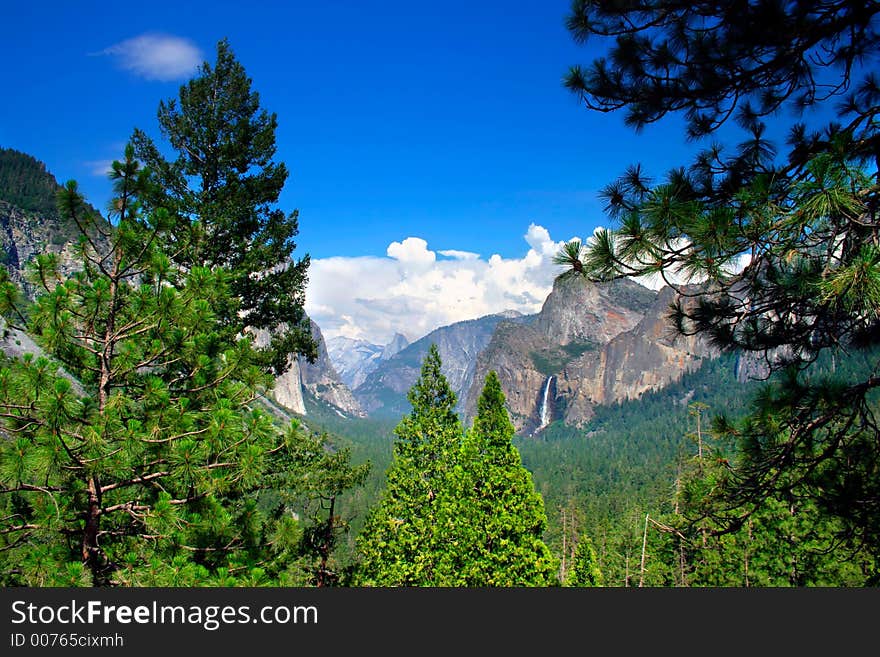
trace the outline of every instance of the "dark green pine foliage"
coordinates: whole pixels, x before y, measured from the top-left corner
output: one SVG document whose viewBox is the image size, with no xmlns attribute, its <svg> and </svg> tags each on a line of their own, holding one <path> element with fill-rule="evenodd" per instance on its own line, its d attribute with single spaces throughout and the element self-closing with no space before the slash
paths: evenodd
<svg viewBox="0 0 880 657">
<path fill-rule="evenodd" d="M 259 350 L 265 367 L 277 375 L 289 368 L 289 355 L 301 354 L 313 359 L 317 353 L 303 309 L 309 257 L 293 260 L 298 224 L 298 211 L 287 214 L 276 206 L 289 172 L 283 163 L 275 163 L 277 118 L 260 107 L 259 95 L 225 39 L 218 43 L 215 64 L 203 63 L 196 77 L 180 88 L 179 98 L 159 103 L 158 119 L 161 132 L 176 154 L 176 159 L 168 161 L 144 131 L 136 130 L 133 136 L 137 157 L 154 172 L 154 187 L 145 200 L 149 208 L 169 208 L 175 221 L 173 232 L 181 240 L 170 253 L 173 263 L 188 268 L 195 266 L 224 267 L 229 273 L 229 284 L 238 305 L 216 308 L 231 336 L 245 328 L 266 332 L 268 345 Z"/>
<path fill-rule="evenodd" d="M 720 420 L 717 428 L 738 443 L 731 461 L 735 473 L 716 492 L 727 500 L 716 508 L 718 522 L 735 532 L 766 499 L 783 503 L 795 493 L 809 496 L 819 512 L 840 519 L 839 540 L 851 550 L 867 544 L 880 558 L 880 427 L 876 419 L 880 393 L 876 350 L 880 336 L 880 173 L 878 169 L 880 90 L 876 73 L 880 46 L 877 3 L 768 1 L 764 2 L 574 2 L 568 25 L 576 40 L 612 38 L 610 57 L 597 60 L 587 69 L 573 68 L 566 83 L 592 110 L 624 110 L 627 122 L 638 129 L 677 111 L 683 113 L 691 139 L 712 135 L 731 118 L 743 129 L 743 140 L 733 150 L 712 143 L 688 166 L 672 170 L 658 184 L 636 165 L 602 191 L 616 228 L 599 232 L 581 257 L 572 246 L 559 255 L 573 270 L 598 280 L 674 272 L 704 286 L 676 306 L 671 318 L 679 333 L 703 335 L 723 351 L 752 353 L 778 376 L 754 402 L 751 415 L 741 423 Z M 768 139 L 767 116 L 834 104 L 836 119 L 817 132 L 800 123 L 791 124 L 784 152 Z M 859 379 L 810 375 L 809 366 L 823 356 L 839 359 L 855 354 L 872 358 L 872 365 Z"/>
<path fill-rule="evenodd" d="M 870 580 L 877 567 L 870 546 L 842 550 L 837 537 L 844 526 L 839 518 L 822 512 L 808 491 L 793 481 L 789 484 L 789 494 L 759 500 L 741 526 L 735 528 L 716 520 L 728 503 L 717 492 L 726 488 L 735 474 L 730 465 L 734 445 L 723 436 L 700 430 L 699 422 L 693 435 L 693 454 L 680 463 L 675 492 L 667 505 L 658 500 L 657 509 L 648 515 L 644 568 L 637 576 L 647 586 L 725 586 L 748 587 L 823 586 L 861 586 Z M 691 404 L 690 413 L 697 418 L 709 408 L 702 404 Z"/>
<path fill-rule="evenodd" d="M 599 565 L 597 554 L 590 538 L 586 535 L 582 535 L 578 541 L 575 551 L 572 565 L 565 582 L 565 586 L 572 587 L 596 587 L 603 586 L 603 577 Z"/>
<path fill-rule="evenodd" d="M 326 433 L 312 433 L 302 428 L 297 435 L 297 440 L 289 444 L 290 456 L 287 487 L 281 486 L 265 497 L 275 504 L 275 509 L 297 509 L 300 516 L 310 521 L 302 530 L 302 537 L 284 557 L 284 561 L 290 562 L 278 583 L 287 586 L 312 585 L 322 587 L 348 584 L 343 568 L 337 560 L 335 552 L 341 536 L 348 533 L 349 526 L 340 509 L 340 497 L 345 493 L 363 484 L 372 468 L 369 462 L 353 467 L 350 449 L 333 444 Z M 300 427 L 294 419 L 294 427 Z"/>
<path fill-rule="evenodd" d="M 358 540 L 360 559 L 358 581 L 363 586 L 448 586 L 447 574 L 438 570 L 445 548 L 438 521 L 450 515 L 444 505 L 450 504 L 451 471 L 457 461 L 462 432 L 460 422 L 454 410 L 456 397 L 441 370 L 441 361 L 436 345 L 432 345 L 423 363 L 420 376 L 407 395 L 413 410 L 397 425 L 393 460 L 387 474 L 386 490 L 380 502 L 370 513 Z"/>
<path fill-rule="evenodd" d="M 303 582 L 303 537 L 307 529 L 295 515 L 289 497 L 331 498 L 362 475 L 346 469 L 324 444 L 306 440 L 297 426 L 279 427 L 259 403 L 272 379 L 260 367 L 249 336 L 228 340 L 213 309 L 235 305 L 224 269 L 195 266 L 184 272 L 173 267 L 162 242 L 173 221 L 162 209 L 145 213 L 139 197 L 148 179 L 128 147 L 125 161 L 113 163 L 116 196 L 114 229 L 88 211 L 73 182 L 60 193 L 61 212 L 81 228 L 79 271 L 66 278 L 59 275 L 53 255 L 39 255 L 32 268 L 33 281 L 43 292 L 26 314 L 13 304 L 16 296 L 8 280 L 2 285 L 2 313 L 12 325 L 35 336 L 46 355 L 29 354 L 3 363 L 0 377 L 0 579 L 5 585 L 244 585 Z"/>
<path fill-rule="evenodd" d="M 461 455 L 454 473 L 454 501 L 441 507 L 447 514 L 441 523 L 441 530 L 447 535 L 450 546 L 444 561 L 449 576 L 458 586 L 550 586 L 558 583 L 556 575 L 558 565 L 542 538 L 547 522 L 542 498 L 535 490 L 531 475 L 522 465 L 519 453 L 512 441 L 514 430 L 505 407 L 505 399 L 497 374 L 492 370 L 487 376 L 477 407 L 477 415 L 461 446 Z"/>
</svg>

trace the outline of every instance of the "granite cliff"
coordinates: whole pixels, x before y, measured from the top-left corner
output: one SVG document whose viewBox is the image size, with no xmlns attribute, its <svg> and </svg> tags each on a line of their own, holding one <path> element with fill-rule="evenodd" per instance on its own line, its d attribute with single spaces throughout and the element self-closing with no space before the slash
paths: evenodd
<svg viewBox="0 0 880 657">
<path fill-rule="evenodd" d="M 540 313 L 529 325 L 500 323 L 487 348 L 478 356 L 473 383 L 467 393 L 464 411 L 466 422 L 473 417 L 483 378 L 493 368 L 498 374 L 505 392 L 512 421 L 520 433 L 535 434 L 552 421 L 562 420 L 568 424 L 579 425 L 589 420 L 596 405 L 636 398 L 646 391 L 667 385 L 700 366 L 703 360 L 716 354 L 702 340 L 675 334 L 667 318 L 668 310 L 676 295 L 670 287 L 657 293 L 627 279 L 606 283 L 593 283 L 575 275 L 558 277 Z"/>
</svg>

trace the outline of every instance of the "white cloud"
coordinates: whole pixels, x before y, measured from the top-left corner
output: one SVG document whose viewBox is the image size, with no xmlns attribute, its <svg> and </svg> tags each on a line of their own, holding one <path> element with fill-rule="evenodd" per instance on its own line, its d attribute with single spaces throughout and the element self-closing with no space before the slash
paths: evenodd
<svg viewBox="0 0 880 657">
<path fill-rule="evenodd" d="M 187 77 L 194 72 L 204 59 L 202 53 L 191 41 L 177 36 L 161 34 L 144 34 L 110 46 L 96 54 L 115 57 L 121 67 L 149 80 L 169 81 Z"/>
<path fill-rule="evenodd" d="M 427 249 L 427 242 L 423 239 L 415 237 L 408 237 L 401 242 L 392 242 L 387 249 L 387 255 L 405 265 L 428 266 L 435 262 L 437 256 L 434 252 Z"/>
<path fill-rule="evenodd" d="M 439 255 L 458 260 L 472 260 L 479 259 L 480 254 L 472 252 L 450 249 L 448 250 L 442 250 L 437 252 Z"/>
<path fill-rule="evenodd" d="M 113 160 L 107 159 L 95 160 L 84 161 L 83 164 L 88 170 L 91 175 L 95 176 L 106 177 L 111 169 Z"/>
<path fill-rule="evenodd" d="M 327 338 L 342 335 L 384 344 L 398 331 L 412 340 L 423 336 L 437 327 L 510 309 L 526 313 L 537 313 L 552 288 L 553 279 L 564 270 L 550 261 L 563 242 L 554 242 L 545 228 L 532 223 L 524 237 L 529 248 L 521 258 L 503 258 L 495 253 L 487 260 L 474 253 L 452 249 L 432 251 L 423 238 L 411 237 L 389 244 L 386 257 L 336 257 L 312 260 L 306 310 L 319 325 Z"/>
</svg>

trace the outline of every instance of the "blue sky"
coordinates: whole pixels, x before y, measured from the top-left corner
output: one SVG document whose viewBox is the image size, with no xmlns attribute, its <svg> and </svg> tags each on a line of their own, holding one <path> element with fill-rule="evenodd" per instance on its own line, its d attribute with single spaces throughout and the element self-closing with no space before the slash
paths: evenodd
<svg viewBox="0 0 880 657">
<path fill-rule="evenodd" d="M 309 310 L 328 333 L 381 341 L 399 329 L 413 339 L 439 324 L 512 307 L 529 313 L 538 309 L 553 281 L 548 258 L 557 242 L 588 234 L 605 222 L 596 192 L 633 162 L 642 161 L 656 174 L 686 161 L 694 146 L 685 145 L 679 123 L 670 119 L 637 135 L 623 125 L 622 116 L 588 112 L 562 87 L 561 78 L 571 64 L 590 62 L 602 45 L 576 46 L 564 28 L 568 0 L 417 3 L 334 1 L 320 2 L 193 2 L 105 3 L 81 2 L 7 3 L 4 9 L 3 67 L 0 78 L 5 97 L 0 106 L 0 145 L 23 150 L 42 160 L 61 181 L 75 177 L 91 202 L 103 207 L 110 191 L 103 172 L 137 126 L 157 138 L 156 108 L 160 100 L 174 97 L 196 62 L 212 58 L 217 41 L 226 36 L 251 78 L 265 108 L 278 114 L 278 158 L 292 171 L 280 203 L 285 210 L 300 209 L 299 255 L 309 253 L 314 261 Z M 371 324 L 362 309 L 384 308 L 384 320 Z M 370 275 L 384 286 L 382 294 L 370 288 Z M 438 310 L 438 295 L 451 298 Z"/>
</svg>

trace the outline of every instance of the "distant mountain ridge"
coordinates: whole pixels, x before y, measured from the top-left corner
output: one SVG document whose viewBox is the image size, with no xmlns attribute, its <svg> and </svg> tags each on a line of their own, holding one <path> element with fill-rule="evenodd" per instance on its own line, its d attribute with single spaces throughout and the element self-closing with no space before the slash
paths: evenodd
<svg viewBox="0 0 880 657">
<path fill-rule="evenodd" d="M 507 311 L 500 313 L 455 323 L 435 330 L 404 348 L 389 359 L 381 362 L 354 391 L 355 398 L 369 415 L 384 417 L 397 417 L 409 411 L 407 393 L 418 377 L 422 363 L 431 345 L 436 343 L 442 360 L 442 371 L 459 398 L 459 411 L 463 408 L 464 395 L 470 387 L 474 374 L 477 356 L 489 343 L 497 325 L 502 321 L 525 322 L 529 319 L 516 311 Z"/>
<path fill-rule="evenodd" d="M 318 356 L 314 363 L 294 357 L 290 370 L 276 380 L 272 395 L 276 403 L 295 414 L 306 415 L 309 399 L 344 417 L 398 418 L 409 411 L 407 393 L 418 377 L 422 362 L 432 343 L 438 346 L 443 363 L 443 371 L 458 398 L 457 409 L 468 423 L 473 418 L 484 378 L 491 368 L 499 374 L 512 420 L 520 434 L 533 434 L 559 419 L 576 427 L 589 421 L 597 406 L 635 398 L 647 391 L 660 389 L 718 355 L 705 341 L 672 333 L 666 314 L 676 294 L 668 287 L 658 293 L 629 280 L 598 284 L 568 274 L 557 278 L 539 314 L 524 316 L 514 310 L 440 327 L 411 344 L 399 333 L 385 346 L 338 337 L 325 343 L 318 324 L 310 323 L 318 346 Z M 40 161 L 11 149 L 0 149 L 0 260 L 14 281 L 30 292 L 23 275 L 29 261 L 38 253 L 58 253 L 62 272 L 72 272 L 78 265 L 72 243 L 78 232 L 61 218 L 53 207 L 59 184 Z M 758 362 L 745 356 L 737 361 L 737 374 L 741 381 L 761 368 Z"/>
<path fill-rule="evenodd" d="M 404 335 L 396 332 L 390 342 L 383 346 L 371 343 L 365 340 L 338 336 L 327 340 L 327 347 L 329 356 L 341 379 L 350 389 L 354 389 L 363 383 L 368 375 L 378 367 L 381 362 L 387 360 L 410 344 Z"/>
</svg>

